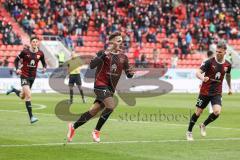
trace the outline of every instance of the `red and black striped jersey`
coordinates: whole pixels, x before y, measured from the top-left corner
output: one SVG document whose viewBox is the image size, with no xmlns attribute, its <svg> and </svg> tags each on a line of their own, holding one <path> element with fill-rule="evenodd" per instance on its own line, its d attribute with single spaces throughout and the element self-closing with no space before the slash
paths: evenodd
<svg viewBox="0 0 240 160">
<path fill-rule="evenodd" d="M 40 49 L 38 52 L 34 53 L 32 52 L 28 49 L 24 49 L 17 57 L 17 64 L 19 60 L 22 59 L 22 68 L 21 66 L 22 75 L 20 75 L 26 78 L 35 78 L 39 60 L 42 62 L 44 68 L 46 65 L 43 52 Z M 16 63 L 16 68 L 18 68 Z"/>
<path fill-rule="evenodd" d="M 120 78 L 123 70 L 124 70 L 128 78 L 132 78 L 130 77 L 134 76 L 129 73 L 129 64 L 128 57 L 124 54 L 113 54 L 111 53 L 107 55 L 105 55 L 104 51 L 99 51 L 101 52 L 98 52 L 96 57 L 90 62 L 90 68 L 94 69 L 93 68 L 97 67 L 95 75 L 95 80 L 94 87 L 97 88 L 105 87 L 109 88 L 113 91 L 115 91 L 115 89 Z"/>
<path fill-rule="evenodd" d="M 202 95 L 212 96 L 220 94 L 222 94 L 222 84 L 226 73 L 229 73 L 230 75 L 231 69 L 231 64 L 230 62 L 226 60 L 222 63 L 217 62 L 216 58 L 214 57 L 207 60 L 201 65 L 200 69 L 205 73 L 205 77 L 209 77 L 209 81 L 205 82 L 202 82 L 200 93 Z"/>
</svg>

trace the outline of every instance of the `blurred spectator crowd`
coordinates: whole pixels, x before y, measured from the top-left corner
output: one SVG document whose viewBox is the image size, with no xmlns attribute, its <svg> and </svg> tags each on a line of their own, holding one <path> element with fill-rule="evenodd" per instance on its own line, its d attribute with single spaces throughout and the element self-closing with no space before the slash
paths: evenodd
<svg viewBox="0 0 240 160">
<path fill-rule="evenodd" d="M 105 43 L 108 35 L 113 32 L 118 31 L 125 33 L 125 45 L 127 50 L 131 47 L 142 47 L 142 42 L 156 43 L 161 44 L 163 48 L 167 48 L 171 52 L 177 55 L 179 54 L 184 55 L 191 53 L 195 50 L 208 50 L 210 45 L 217 41 L 219 37 L 227 39 L 240 39 L 240 0 L 182 0 L 183 4 L 175 6 L 176 1 L 170 0 L 148 0 L 149 3 L 143 3 L 145 0 L 54 0 L 41 0 L 29 1 L 26 5 L 20 0 L 9 0 L 5 2 L 5 7 L 22 26 L 29 35 L 34 34 L 40 28 L 43 35 L 56 35 L 60 36 L 69 48 L 74 48 L 74 43 L 70 35 L 77 35 L 76 46 L 83 46 L 84 42 L 82 36 L 88 35 L 88 27 L 91 20 L 94 24 L 95 29 L 99 32 L 99 40 Z M 12 37 L 17 37 L 12 35 L 10 27 L 6 24 L 5 32 L 9 42 L 13 43 Z M 133 41 L 137 42 L 138 46 L 131 46 Z M 168 39 L 175 39 L 173 43 Z M 2 31 L 1 26 L 0 22 L 0 30 Z"/>
<path fill-rule="evenodd" d="M 0 40 L 2 41 L 1 44 L 8 45 L 18 45 L 22 44 L 21 39 L 21 37 L 13 31 L 13 28 L 11 22 L 7 22 L 5 18 L 1 15 L 0 16 L 0 34 L 1 36 Z"/>
<path fill-rule="evenodd" d="M 4 56 L 1 60 L 0 58 L 0 67 L 8 67 L 9 63 L 8 59 L 10 58 L 7 56 L 5 58 Z"/>
</svg>

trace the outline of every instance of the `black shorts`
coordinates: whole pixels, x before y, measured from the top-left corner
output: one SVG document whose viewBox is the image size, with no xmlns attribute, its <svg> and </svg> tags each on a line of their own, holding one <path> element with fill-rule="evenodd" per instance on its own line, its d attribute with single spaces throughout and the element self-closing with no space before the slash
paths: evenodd
<svg viewBox="0 0 240 160">
<path fill-rule="evenodd" d="M 69 80 L 69 86 L 74 86 L 74 84 L 79 85 L 83 84 L 81 83 L 81 79 L 80 74 L 73 74 L 71 75 L 70 73 Z"/>
<path fill-rule="evenodd" d="M 94 102 L 95 104 L 97 102 L 102 103 L 104 99 L 108 98 L 109 97 L 113 97 L 113 93 L 114 94 L 111 90 L 106 88 L 105 90 L 105 88 L 103 89 L 96 88 L 95 87 L 94 92 L 96 96 L 96 98 Z"/>
<path fill-rule="evenodd" d="M 209 96 L 202 95 L 200 94 L 197 100 L 196 108 L 197 107 L 202 109 L 206 108 L 206 107 L 209 103 L 210 101 L 212 105 L 216 105 L 217 104 L 221 106 L 222 106 L 222 97 L 221 95 Z"/>
<path fill-rule="evenodd" d="M 34 82 L 35 78 L 32 77 L 32 78 L 21 77 L 21 86 L 28 85 L 31 89 L 32 87 L 32 86 Z"/>
</svg>

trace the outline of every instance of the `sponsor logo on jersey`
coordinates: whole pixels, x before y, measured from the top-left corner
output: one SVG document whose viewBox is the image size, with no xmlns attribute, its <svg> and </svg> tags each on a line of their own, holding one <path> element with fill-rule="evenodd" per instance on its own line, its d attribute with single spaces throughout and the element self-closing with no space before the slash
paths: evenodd
<svg viewBox="0 0 240 160">
<path fill-rule="evenodd" d="M 218 80 L 220 79 L 221 75 L 220 71 L 219 73 L 218 71 L 215 76 L 215 79 Z"/>
<path fill-rule="evenodd" d="M 30 65 L 26 65 L 29 67 L 34 68 L 36 67 L 35 64 L 35 60 L 32 59 L 29 64 Z"/>
<path fill-rule="evenodd" d="M 117 65 L 116 64 L 112 64 L 111 69 L 112 72 L 116 72 L 117 68 Z"/>
</svg>

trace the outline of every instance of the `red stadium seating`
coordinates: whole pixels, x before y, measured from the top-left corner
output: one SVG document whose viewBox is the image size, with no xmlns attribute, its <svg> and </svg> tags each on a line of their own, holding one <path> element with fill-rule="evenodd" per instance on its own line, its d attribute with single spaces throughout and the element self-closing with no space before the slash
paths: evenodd
<svg viewBox="0 0 240 160">
<path fill-rule="evenodd" d="M 163 26 L 162 32 L 157 34 L 156 36 L 158 43 L 148 43 L 146 40 L 146 35 L 143 36 L 142 48 L 140 52 L 145 54 L 149 61 L 152 61 L 152 53 L 154 48 L 156 48 L 160 51 L 159 60 L 167 62 L 169 64 L 171 64 L 171 58 L 173 54 L 174 46 L 175 42 L 177 42 L 177 33 L 173 33 L 168 38 L 166 34 L 166 30 Z M 84 43 L 84 47 L 76 47 L 75 51 L 81 54 L 87 55 L 88 54 L 92 55 L 96 53 L 96 51 L 101 49 L 104 47 L 104 43 L 100 42 L 100 36 L 98 30 L 95 26 L 94 21 L 95 17 L 93 14 L 90 18 L 87 34 L 83 36 Z M 178 67 L 183 68 L 181 67 L 186 67 L 190 68 L 200 65 L 205 56 L 204 54 L 194 53 L 196 54 L 188 54 L 184 60 L 178 60 Z M 181 24 L 186 17 L 186 8 L 184 4 L 182 4 L 175 8 L 173 12 L 181 11 L 182 14 L 176 14 L 178 21 L 176 25 L 176 29 L 182 33 L 184 39 L 186 32 L 190 29 L 194 28 L 194 24 L 192 21 L 186 28 L 182 28 Z M 1 45 L 0 43 L 0 53 L 3 53 L 7 55 L 14 56 L 24 47 L 22 46 L 17 46 Z M 38 0 L 23 0 L 24 4 L 26 5 L 37 13 L 39 12 L 38 4 Z M 132 40 L 128 55 L 131 57 L 134 51 L 138 45 L 135 41 L 132 34 L 130 36 Z M 229 44 L 234 46 L 236 50 L 240 50 L 240 40 L 233 40 L 229 39 Z M 116 8 L 117 14 L 123 17 L 127 17 L 127 9 L 123 8 Z M 232 16 L 226 15 L 226 20 L 230 22 L 232 27 L 236 25 Z M 43 29 L 39 28 L 38 24 L 34 31 L 38 35 L 43 35 Z M 140 5 L 147 5 L 155 0 L 143 0 L 139 1 Z M 50 33 L 57 34 L 57 29 L 56 25 L 53 25 L 53 28 L 49 29 Z M 163 48 L 162 44 L 163 40 L 168 40 L 168 45 L 170 49 Z M 195 39 L 193 39 L 193 49 L 197 50 L 199 45 Z M 156 31 L 156 28 L 151 27 L 148 31 L 152 32 Z M 77 37 L 76 35 L 71 35 L 72 40 L 76 41 Z M 79 15 L 83 15 L 83 11 L 78 11 Z M 17 24 L 13 24 L 13 27 L 17 28 Z M 3 37 L 0 33 L 0 42 Z M 206 26 L 210 25 L 207 21 Z M 31 13 L 35 16 L 37 14 Z M 4 9 L 3 12 L 7 12 Z M 8 19 L 12 17 L 6 17 Z M 162 18 L 161 17 L 160 22 Z"/>
</svg>

